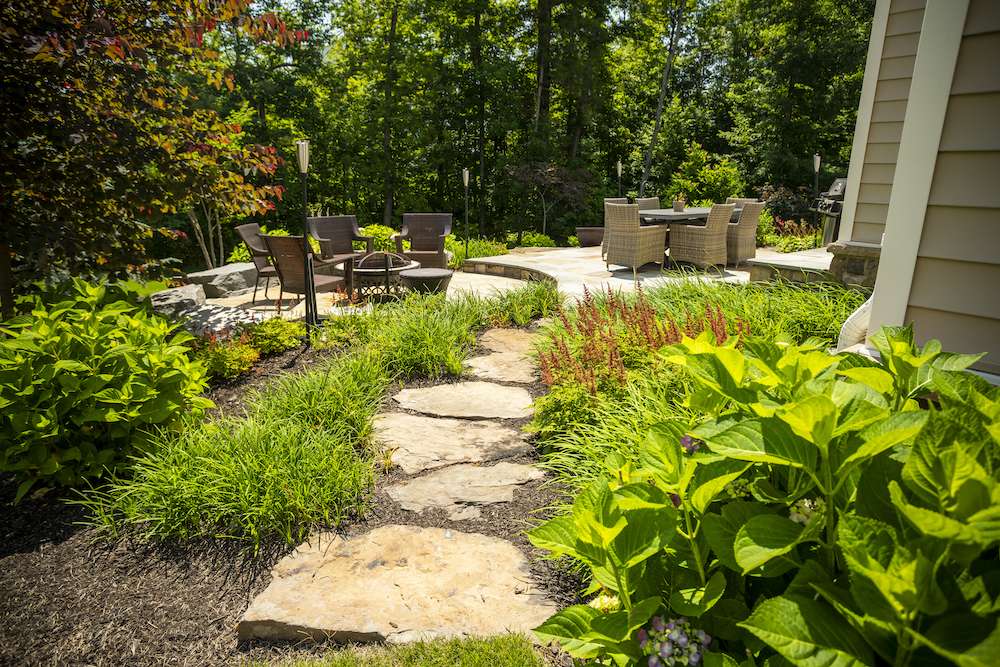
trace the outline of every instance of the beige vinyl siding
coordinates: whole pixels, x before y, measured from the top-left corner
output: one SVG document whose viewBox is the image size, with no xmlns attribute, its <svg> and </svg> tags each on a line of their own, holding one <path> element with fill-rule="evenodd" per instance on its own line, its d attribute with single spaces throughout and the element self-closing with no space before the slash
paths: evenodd
<svg viewBox="0 0 1000 667">
<path fill-rule="evenodd" d="M 891 0 L 876 87 L 871 119 L 869 126 L 860 184 L 850 240 L 878 244 L 883 233 L 906 109 L 925 5 L 925 0 Z"/>
<path fill-rule="evenodd" d="M 988 356 L 978 364 L 979 369 L 1000 374 L 1000 66 L 1000 4 L 993 0 L 971 0 L 949 99 L 908 302 L 906 321 L 912 323 L 918 340 L 939 339 L 946 350 L 965 353 L 988 352 Z"/>
</svg>

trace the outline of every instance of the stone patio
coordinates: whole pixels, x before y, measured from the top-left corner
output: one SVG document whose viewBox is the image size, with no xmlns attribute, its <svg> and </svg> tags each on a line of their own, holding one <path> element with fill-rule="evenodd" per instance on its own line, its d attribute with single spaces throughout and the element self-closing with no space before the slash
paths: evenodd
<svg viewBox="0 0 1000 667">
<path fill-rule="evenodd" d="M 466 260 L 465 270 L 493 276 L 518 275 L 539 277 L 546 276 L 556 281 L 561 292 L 571 296 L 581 296 L 585 287 L 591 291 L 603 290 L 608 286 L 615 290 L 632 291 L 636 286 L 631 269 L 613 266 L 608 271 L 601 257 L 601 246 L 576 248 L 517 248 L 507 255 Z M 679 270 L 662 271 L 656 264 L 648 264 L 638 272 L 639 284 L 646 288 L 687 279 L 712 280 L 740 283 L 750 280 L 751 265 L 747 264 L 736 267 L 726 267 L 724 271 L 698 271 L 690 267 L 691 275 L 686 275 Z M 829 268 L 831 257 L 823 248 L 793 253 L 781 253 L 765 248 L 757 249 L 756 262 L 801 267 L 811 271 L 825 271 Z"/>
</svg>

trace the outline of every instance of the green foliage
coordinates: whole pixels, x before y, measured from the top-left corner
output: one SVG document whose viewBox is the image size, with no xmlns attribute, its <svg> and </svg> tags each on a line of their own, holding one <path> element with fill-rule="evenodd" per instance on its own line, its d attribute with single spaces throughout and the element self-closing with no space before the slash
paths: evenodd
<svg viewBox="0 0 1000 667">
<path fill-rule="evenodd" d="M 731 196 L 739 196 L 745 188 L 745 184 L 736 165 L 729 157 L 712 155 L 696 142 L 692 142 L 688 148 L 687 157 L 679 166 L 672 178 L 665 194 L 667 200 L 671 200 L 682 194 L 686 195 L 687 201 L 694 202 L 706 201 L 716 203 L 721 203 Z"/>
<path fill-rule="evenodd" d="M 37 297 L 30 300 L 31 313 L 11 319 L 0 326 L 0 426 L 0 471 L 14 473 L 21 483 L 17 495 L 18 499 L 36 483 L 74 486 L 114 469 L 131 450 L 141 431 L 156 426 L 169 426 L 185 413 L 198 413 L 212 403 L 198 396 L 204 388 L 204 367 L 189 358 L 189 346 L 193 338 L 160 318 L 126 302 L 108 299 L 108 289 L 76 280 L 61 289 L 62 300 L 50 304 Z"/>
<path fill-rule="evenodd" d="M 520 247 L 556 247 L 556 242 L 550 237 L 544 234 L 536 232 L 523 232 L 519 241 L 517 233 L 511 233 L 507 235 L 507 248 Z"/>
<path fill-rule="evenodd" d="M 248 262 L 252 259 L 250 253 L 245 244 L 241 242 L 235 245 L 226 260 L 227 263 Z M 261 225 L 260 232 L 262 235 L 283 236 L 289 236 L 290 234 L 286 229 L 279 227 L 271 229 L 266 225 Z"/>
<path fill-rule="evenodd" d="M 372 237 L 376 251 L 387 252 L 396 252 L 396 247 L 392 236 L 399 233 L 399 231 L 387 226 L 379 224 L 370 224 L 362 229 L 362 235 Z M 404 241 L 404 249 L 409 247 L 409 241 Z M 364 247 L 359 245 L 359 249 Z"/>
<path fill-rule="evenodd" d="M 246 541 L 256 546 L 276 537 L 292 545 L 303 540 L 313 526 L 335 525 L 364 506 L 373 477 L 373 458 L 368 446 L 372 420 L 387 382 L 385 368 L 369 355 L 356 355 L 328 362 L 313 370 L 286 376 L 247 399 L 246 417 L 222 417 L 205 422 L 189 422 L 179 434 L 159 433 L 149 451 L 131 461 L 128 475 L 118 476 L 102 487 L 88 491 L 79 502 L 88 510 L 92 524 L 114 536 L 126 531 L 142 539 L 189 538 L 204 536 L 222 536 Z"/>
<path fill-rule="evenodd" d="M 613 452 L 605 462 L 606 474 L 579 492 L 571 512 L 537 527 L 528 535 L 536 546 L 585 564 L 592 575 L 591 591 L 609 590 L 620 598 L 621 611 L 572 606 L 535 629 L 540 638 L 558 640 L 571 655 L 623 664 L 639 655 L 647 641 L 638 626 L 657 612 L 694 618 L 693 624 L 714 636 L 709 650 L 761 660 L 783 659 L 797 665 L 850 664 L 951 662 L 985 666 L 1000 640 L 996 629 L 1000 614 L 992 578 L 1000 535 L 995 529 L 995 506 L 1000 497 L 1000 392 L 964 369 L 980 357 L 943 353 L 935 341 L 916 349 L 909 329 L 884 329 L 875 337 L 882 361 L 850 354 L 830 355 L 815 341 L 797 344 L 760 340 L 718 342 L 707 333 L 663 351 L 666 362 L 683 368 L 693 381 L 682 400 L 690 415 L 661 421 L 651 427 L 634 460 Z M 933 392 L 937 402 L 924 410 L 918 404 Z M 652 527 L 645 512 L 662 512 Z"/>
<path fill-rule="evenodd" d="M 531 642 L 523 635 L 504 635 L 490 638 L 474 638 L 446 639 L 391 646 L 371 646 L 343 649 L 330 652 L 320 659 L 299 660 L 277 663 L 284 667 L 544 667 L 544 663 L 535 651 Z M 249 663 L 255 667 L 265 667 L 274 663 Z"/>
<path fill-rule="evenodd" d="M 576 383 L 567 383 L 553 386 L 547 394 L 536 399 L 533 405 L 534 414 L 531 430 L 539 434 L 542 440 L 551 440 L 554 436 L 595 424 L 597 401 L 584 386 Z"/>
<path fill-rule="evenodd" d="M 225 380 L 232 379 L 249 371 L 259 359 L 260 351 L 250 344 L 248 335 L 244 334 L 236 337 L 220 336 L 212 336 L 198 346 L 195 355 L 198 360 L 204 364 L 209 378 L 213 380 Z"/>
<path fill-rule="evenodd" d="M 448 235 L 445 240 L 445 247 L 453 256 L 449 264 L 449 268 L 460 269 L 466 258 L 488 257 L 504 255 L 509 251 L 506 244 L 488 239 L 470 238 L 468 244 L 468 255 L 466 256 L 465 241 L 453 235 Z"/>
<path fill-rule="evenodd" d="M 301 345 L 306 333 L 304 322 L 286 320 L 279 317 L 275 317 L 251 326 L 246 329 L 250 345 L 265 356 L 297 348 Z"/>
<path fill-rule="evenodd" d="M 283 191 L 281 185 L 261 184 L 249 174 L 273 174 L 281 161 L 273 148 L 242 140 L 242 132 L 192 88 L 194 82 L 208 82 L 204 97 L 220 98 L 223 85 L 231 91 L 235 81 L 216 54 L 207 48 L 218 26 L 229 26 L 250 44 L 262 39 L 283 47 L 298 41 L 274 13 L 262 21 L 250 16 L 247 2 L 205 3 L 182 0 L 138 4 L 110 3 L 101 8 L 101 20 L 95 20 L 94 9 L 68 0 L 53 0 L 41 8 L 35 1 L 19 0 L 7 4 L 0 20 L 0 34 L 4 35 L 0 68 L 5 85 L 23 94 L 3 96 L 0 107 L 5 123 L 2 148 L 7 158 L 0 173 L 4 196 L 0 206 L 17 280 L 68 271 L 75 275 L 102 271 L 128 273 L 153 269 L 146 246 L 154 235 L 171 233 L 160 226 L 163 215 L 210 207 L 218 228 L 218 215 L 266 213 Z M 6 246 L 0 259 L 11 260 Z"/>
</svg>

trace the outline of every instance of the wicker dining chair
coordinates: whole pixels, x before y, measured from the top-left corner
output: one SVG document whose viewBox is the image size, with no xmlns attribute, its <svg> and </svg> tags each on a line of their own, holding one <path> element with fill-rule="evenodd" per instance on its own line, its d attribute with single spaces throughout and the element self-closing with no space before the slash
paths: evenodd
<svg viewBox="0 0 1000 667">
<path fill-rule="evenodd" d="M 705 226 L 682 225 L 673 225 L 671 229 L 670 244 L 670 258 L 672 262 L 687 262 L 703 268 L 715 265 L 725 265 L 727 260 L 726 244 L 729 221 L 735 208 L 735 204 L 714 204 L 709 214 Z"/>
<path fill-rule="evenodd" d="M 252 300 L 252 304 L 254 303 L 261 278 L 265 279 L 264 298 L 267 299 L 270 279 L 278 277 L 277 271 L 270 261 L 270 253 L 262 239 L 260 225 L 256 223 L 248 223 L 236 227 L 237 232 L 249 252 L 257 272 Z"/>
<path fill-rule="evenodd" d="M 635 198 L 634 203 L 639 206 L 640 214 L 640 218 L 641 222 L 651 222 L 651 219 L 648 219 L 641 215 L 642 211 L 646 210 L 661 209 L 660 198 L 658 197 L 646 197 L 644 198 Z"/>
<path fill-rule="evenodd" d="M 605 221 L 604 233 L 602 237 L 602 246 L 601 254 L 603 260 L 607 252 L 608 234 L 606 220 Z M 622 197 L 620 198 L 605 198 L 603 203 L 607 204 L 609 203 L 616 204 L 628 204 L 629 202 L 628 197 Z"/>
<path fill-rule="evenodd" d="M 319 243 L 321 260 L 324 265 L 332 267 L 342 264 L 348 292 L 353 293 L 353 271 L 351 271 L 355 261 L 374 252 L 374 238 L 370 236 L 363 236 L 358 226 L 356 216 L 352 215 L 315 216 L 307 219 L 310 235 Z M 365 251 L 354 250 L 354 241 L 365 242 Z"/>
<path fill-rule="evenodd" d="M 605 219 L 608 236 L 608 250 L 605 260 L 608 267 L 612 264 L 630 267 L 633 271 L 633 279 L 637 280 L 637 269 L 648 263 L 656 263 L 662 266 L 664 259 L 666 236 L 666 230 L 663 226 L 647 227 L 640 227 L 639 209 L 636 204 L 615 204 L 605 203 Z"/>
<path fill-rule="evenodd" d="M 274 261 L 281 286 L 281 291 L 301 295 L 306 294 L 305 259 L 302 236 L 277 236 L 263 235 L 262 237 Z M 346 288 L 346 281 L 344 277 L 315 274 L 314 279 L 315 293 L 329 292 Z M 279 296 L 277 312 L 281 312 L 281 296 Z"/>
<path fill-rule="evenodd" d="M 756 251 L 756 232 L 761 211 L 763 210 L 764 202 L 744 202 L 737 222 L 728 224 L 726 241 L 727 263 L 738 265 L 745 260 L 755 257 Z"/>
<path fill-rule="evenodd" d="M 396 252 L 419 264 L 424 268 L 447 268 L 453 254 L 445 250 L 445 238 L 451 233 L 453 216 L 449 213 L 404 213 L 401 233 L 391 236 L 395 240 Z M 403 249 L 403 240 L 409 240 L 412 247 L 408 250 Z"/>
</svg>

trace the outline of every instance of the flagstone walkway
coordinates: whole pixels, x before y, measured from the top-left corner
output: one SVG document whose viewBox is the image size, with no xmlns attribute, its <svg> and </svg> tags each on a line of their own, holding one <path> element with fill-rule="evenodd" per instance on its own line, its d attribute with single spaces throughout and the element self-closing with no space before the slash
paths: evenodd
<svg viewBox="0 0 1000 667">
<path fill-rule="evenodd" d="M 480 338 L 481 355 L 468 360 L 468 372 L 474 379 L 401 389 L 375 420 L 376 439 L 404 474 L 382 491 L 398 506 L 402 520 L 346 537 L 331 533 L 316 535 L 275 566 L 269 586 L 254 600 L 237 627 L 241 639 L 370 641 L 407 642 L 442 637 L 527 633 L 557 610 L 557 604 L 536 582 L 522 544 L 474 531 L 494 508 L 513 503 L 525 485 L 537 484 L 545 474 L 529 461 L 533 450 L 520 428 L 531 414 L 532 388 L 539 377 L 532 350 L 536 334 L 517 329 L 493 329 Z M 423 517 L 442 511 L 446 518 L 436 526 L 420 525 Z"/>
</svg>

